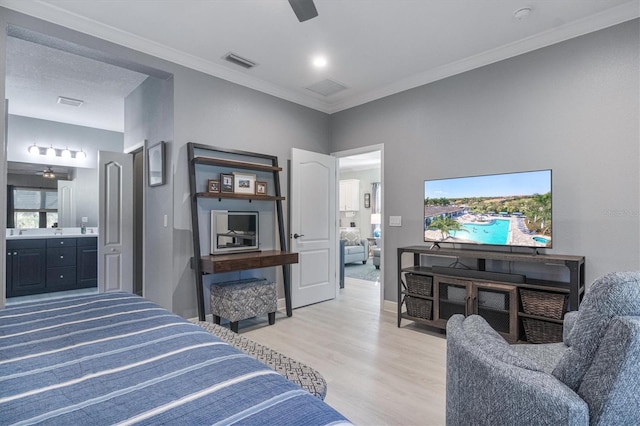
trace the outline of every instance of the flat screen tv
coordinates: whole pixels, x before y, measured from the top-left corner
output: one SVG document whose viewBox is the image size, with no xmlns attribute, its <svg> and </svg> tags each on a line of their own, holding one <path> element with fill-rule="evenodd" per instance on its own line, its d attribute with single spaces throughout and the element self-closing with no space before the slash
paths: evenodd
<svg viewBox="0 0 640 426">
<path fill-rule="evenodd" d="M 256 211 L 239 211 L 211 210 L 211 254 L 221 254 L 235 252 L 244 252 L 259 251 L 259 213 Z"/>
<path fill-rule="evenodd" d="M 457 243 L 483 245 L 552 248 L 552 170 L 533 171 L 440 179 L 424 180 L 424 241 L 434 244 L 443 243 Z"/>
</svg>

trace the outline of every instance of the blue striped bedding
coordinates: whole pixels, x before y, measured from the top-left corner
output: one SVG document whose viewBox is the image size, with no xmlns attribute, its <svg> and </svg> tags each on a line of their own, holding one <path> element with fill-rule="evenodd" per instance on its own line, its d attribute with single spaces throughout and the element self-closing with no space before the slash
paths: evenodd
<svg viewBox="0 0 640 426">
<path fill-rule="evenodd" d="M 199 327 L 138 296 L 126 293 L 109 293 L 13 306 L 0 311 L 0 424 L 37 424 L 76 425 L 130 424 L 213 425 L 318 425 L 349 424 L 344 417 L 323 402 L 254 359 L 240 352 Z"/>
</svg>

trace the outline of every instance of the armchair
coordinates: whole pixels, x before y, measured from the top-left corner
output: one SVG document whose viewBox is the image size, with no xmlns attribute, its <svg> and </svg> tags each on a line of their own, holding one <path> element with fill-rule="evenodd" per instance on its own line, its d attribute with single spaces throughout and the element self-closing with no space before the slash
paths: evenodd
<svg viewBox="0 0 640 426">
<path fill-rule="evenodd" d="M 640 367 L 640 272 L 622 272 L 609 274 L 595 281 L 577 312 L 565 315 L 563 343 L 535 345 L 510 345 L 478 315 L 466 317 L 459 315 L 451 317 L 447 324 L 447 425 L 486 425 L 507 424 L 530 425 L 605 425 L 636 424 L 640 405 L 640 381 L 636 378 Z"/>
</svg>

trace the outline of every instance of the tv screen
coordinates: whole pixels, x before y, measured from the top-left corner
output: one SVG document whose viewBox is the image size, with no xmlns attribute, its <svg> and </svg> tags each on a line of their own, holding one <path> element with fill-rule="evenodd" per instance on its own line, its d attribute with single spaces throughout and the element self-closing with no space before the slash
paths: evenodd
<svg viewBox="0 0 640 426">
<path fill-rule="evenodd" d="M 456 243 L 545 248 L 552 248 L 552 199 L 551 170 L 534 171 L 430 180 L 424 181 L 424 241 L 434 243 Z"/>
<path fill-rule="evenodd" d="M 229 212 L 228 219 L 228 229 L 230 232 L 243 233 L 256 233 L 256 224 L 257 218 L 255 214 L 249 213 L 233 212 Z"/>
</svg>

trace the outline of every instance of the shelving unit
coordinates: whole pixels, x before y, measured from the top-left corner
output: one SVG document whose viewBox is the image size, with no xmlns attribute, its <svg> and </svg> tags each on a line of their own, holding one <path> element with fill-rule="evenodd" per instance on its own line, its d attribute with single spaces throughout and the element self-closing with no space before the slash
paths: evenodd
<svg viewBox="0 0 640 426">
<path fill-rule="evenodd" d="M 282 205 L 284 198 L 281 194 L 279 172 L 283 170 L 278 165 L 278 160 L 276 156 L 250 152 L 220 148 L 189 142 L 187 145 L 191 204 L 194 259 L 192 265 L 196 278 L 196 293 L 199 319 L 204 322 L 205 318 L 203 275 L 270 267 L 282 266 L 287 317 L 292 315 L 290 272 L 289 265 L 298 262 L 298 253 L 288 252 Z M 198 201 L 204 199 L 217 199 L 220 203 L 224 200 L 245 200 L 249 202 L 274 202 L 276 212 L 280 250 L 266 250 L 257 252 L 216 255 L 201 255 L 200 226 L 198 214 Z M 198 182 L 196 176 L 196 165 L 211 167 L 210 177 L 218 177 L 215 171 L 221 168 L 271 173 L 273 181 L 273 195 L 228 193 L 224 192 L 216 193 L 198 191 L 207 182 Z M 255 159 L 256 162 L 239 161 L 222 157 L 248 158 Z"/>
<path fill-rule="evenodd" d="M 510 342 L 525 340 L 527 335 L 533 336 L 530 340 L 540 343 L 547 340 L 556 342 L 562 331 L 562 318 L 567 310 L 577 310 L 585 291 L 584 278 L 585 260 L 583 256 L 548 255 L 453 249 L 431 249 L 421 246 L 398 248 L 398 328 L 403 318 L 445 330 L 447 321 L 454 314 L 479 314 Z M 521 274 L 487 270 L 487 260 L 536 264 L 545 266 L 560 265 L 569 269 L 569 281 L 535 279 Z M 559 303 L 554 315 L 541 315 L 531 312 L 525 312 L 522 302 L 523 290 L 534 290 L 540 298 Z M 421 256 L 444 257 L 476 261 L 473 270 L 421 265 Z M 408 282 L 409 274 L 418 275 L 431 281 L 431 290 L 428 296 L 412 292 Z M 428 317 L 416 311 L 416 301 L 430 308 Z M 405 255 L 412 255 L 411 266 L 402 267 Z M 541 328 L 545 334 L 540 338 Z"/>
</svg>

